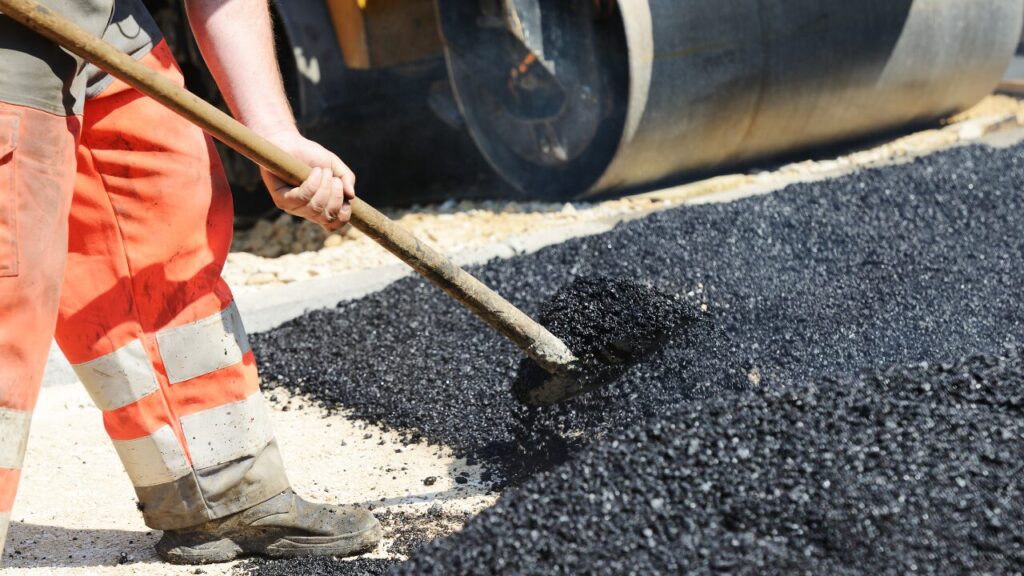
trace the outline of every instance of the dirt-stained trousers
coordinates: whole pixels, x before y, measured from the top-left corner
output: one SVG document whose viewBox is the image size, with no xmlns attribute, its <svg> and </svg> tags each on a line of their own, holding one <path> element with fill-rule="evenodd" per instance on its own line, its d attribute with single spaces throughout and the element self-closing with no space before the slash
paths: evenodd
<svg viewBox="0 0 1024 576">
<path fill-rule="evenodd" d="M 0 556 L 2 551 L 50 342 L 54 336 L 103 415 L 104 425 L 134 485 L 147 526 L 157 529 L 181 528 L 222 517 L 265 501 L 289 487 L 261 394 L 255 362 L 232 295 L 220 276 L 232 236 L 232 200 L 212 141 L 198 129 L 118 80 L 85 104 L 83 116 L 65 116 L 0 102 Z M 159 44 L 141 61 L 182 86 L 182 77 L 165 43 Z"/>
</svg>

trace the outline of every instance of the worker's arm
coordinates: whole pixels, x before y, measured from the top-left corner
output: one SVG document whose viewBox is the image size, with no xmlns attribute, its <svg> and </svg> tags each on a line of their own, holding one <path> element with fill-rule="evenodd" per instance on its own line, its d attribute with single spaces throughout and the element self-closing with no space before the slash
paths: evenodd
<svg viewBox="0 0 1024 576">
<path fill-rule="evenodd" d="M 263 176 L 276 205 L 287 212 L 307 219 L 333 230 L 348 222 L 351 213 L 346 199 L 354 197 L 355 175 L 337 156 L 299 134 L 284 89 L 276 57 L 268 0 L 185 0 L 189 21 L 203 56 L 230 108 L 237 119 L 261 135 L 314 167 L 314 172 L 302 186 L 296 188 L 287 184 L 265 170 Z"/>
</svg>

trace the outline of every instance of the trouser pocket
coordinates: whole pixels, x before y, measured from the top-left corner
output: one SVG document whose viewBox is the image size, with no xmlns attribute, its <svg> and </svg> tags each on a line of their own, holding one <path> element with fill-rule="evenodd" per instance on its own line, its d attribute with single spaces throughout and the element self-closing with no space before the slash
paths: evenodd
<svg viewBox="0 0 1024 576">
<path fill-rule="evenodd" d="M 18 198 L 18 191 L 15 186 L 16 154 L 20 119 L 20 115 L 15 113 L 0 113 L 0 277 L 10 277 L 17 276 L 19 271 L 18 244 L 18 220 L 17 216 Z"/>
</svg>

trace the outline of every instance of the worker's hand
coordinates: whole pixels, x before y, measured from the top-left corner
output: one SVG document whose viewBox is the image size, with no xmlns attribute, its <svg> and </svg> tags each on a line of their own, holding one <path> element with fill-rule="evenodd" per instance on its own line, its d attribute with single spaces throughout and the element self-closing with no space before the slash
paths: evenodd
<svg viewBox="0 0 1024 576">
<path fill-rule="evenodd" d="M 340 158 L 320 145 L 301 136 L 296 129 L 264 135 L 269 140 L 297 158 L 314 168 L 308 179 L 299 188 L 287 183 L 268 171 L 262 169 L 262 176 L 276 206 L 286 212 L 318 224 L 328 231 L 335 231 L 347 224 L 351 216 L 349 201 L 355 197 L 355 175 Z"/>
</svg>

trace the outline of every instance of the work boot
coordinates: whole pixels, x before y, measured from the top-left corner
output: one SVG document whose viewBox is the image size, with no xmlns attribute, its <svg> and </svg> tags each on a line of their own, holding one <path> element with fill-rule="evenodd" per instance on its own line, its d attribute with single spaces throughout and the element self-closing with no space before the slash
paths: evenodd
<svg viewBox="0 0 1024 576">
<path fill-rule="evenodd" d="M 244 555 L 256 555 L 271 558 L 291 558 L 301 556 L 348 556 L 372 550 L 380 540 L 382 531 L 379 523 L 369 511 L 358 509 L 344 509 L 330 505 L 309 503 L 289 489 L 265 502 L 229 516 L 185 529 L 165 531 L 155 549 L 164 561 L 174 564 L 204 564 L 226 562 Z"/>
</svg>

